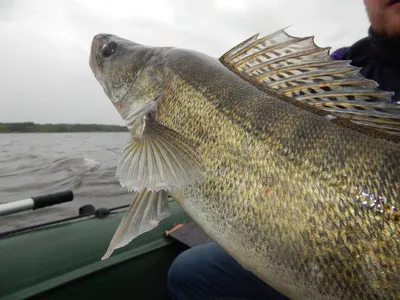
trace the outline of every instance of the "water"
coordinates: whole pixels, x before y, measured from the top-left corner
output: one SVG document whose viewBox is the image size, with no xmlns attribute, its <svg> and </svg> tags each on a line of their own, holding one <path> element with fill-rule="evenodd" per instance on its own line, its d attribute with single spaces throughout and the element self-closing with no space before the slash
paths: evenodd
<svg viewBox="0 0 400 300">
<path fill-rule="evenodd" d="M 74 192 L 75 197 L 73 201 L 35 211 L 24 212 L 9 216 L 0 217 L 0 232 L 48 221 L 55 220 L 65 217 L 77 215 L 79 207 L 85 204 L 93 204 L 96 208 L 103 207 L 113 207 L 130 203 L 133 196 L 121 187 L 115 175 L 117 161 L 122 150 L 129 137 L 129 133 L 123 132 L 121 133 L 56 133 L 0 134 L 0 203 L 8 202 L 70 189 Z"/>
</svg>

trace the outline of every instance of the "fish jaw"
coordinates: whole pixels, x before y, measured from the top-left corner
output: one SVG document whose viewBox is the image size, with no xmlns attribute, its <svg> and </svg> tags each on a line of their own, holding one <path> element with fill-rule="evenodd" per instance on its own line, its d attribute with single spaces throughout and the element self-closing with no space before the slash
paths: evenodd
<svg viewBox="0 0 400 300">
<path fill-rule="evenodd" d="M 89 64 L 93 74 L 102 87 L 105 93 L 126 123 L 129 129 L 146 114 L 154 110 L 156 100 L 160 98 L 162 87 L 160 86 L 162 82 L 162 69 L 154 61 L 160 58 L 154 54 L 155 48 L 145 46 L 119 37 L 114 35 L 101 33 L 96 35 L 92 40 Z"/>
<path fill-rule="evenodd" d="M 101 81 L 102 76 L 102 65 L 103 61 L 101 55 L 99 55 L 101 48 L 111 35 L 107 34 L 97 34 L 93 39 L 92 41 L 90 54 L 89 61 L 89 65 L 95 77 L 98 81 Z"/>
</svg>

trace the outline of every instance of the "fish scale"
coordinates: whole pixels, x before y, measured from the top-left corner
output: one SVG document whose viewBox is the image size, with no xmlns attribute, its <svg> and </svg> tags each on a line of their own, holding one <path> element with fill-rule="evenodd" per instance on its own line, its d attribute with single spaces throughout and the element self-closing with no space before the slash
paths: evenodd
<svg viewBox="0 0 400 300">
<path fill-rule="evenodd" d="M 124 246 L 146 230 L 153 229 L 166 214 L 163 204 L 166 194 L 172 195 L 199 226 L 245 268 L 291 299 L 398 299 L 400 295 L 400 216 L 398 210 L 400 198 L 400 108 L 387 101 L 390 93 L 377 90 L 375 83 L 360 77 L 354 83 L 355 69 L 344 63 L 333 63 L 328 57 L 326 50 L 315 46 L 310 38 L 294 38 L 281 31 L 258 40 L 254 35 L 217 59 L 193 51 L 174 48 L 150 48 L 110 35 L 96 36 L 93 42 L 90 63 L 95 76 L 113 101 L 131 103 L 132 111 L 120 110 L 121 117 L 129 121 L 132 137 L 123 151 L 117 170 L 121 185 L 133 192 L 133 203 L 117 230 L 103 259 L 108 258 L 114 250 Z M 305 92 L 290 96 L 283 94 L 288 85 L 266 80 L 281 71 L 288 75 L 278 79 Z M 132 83 L 127 93 L 119 100 L 109 87 L 122 80 Z M 110 41 L 119 46 L 112 57 L 104 57 L 101 50 Z M 149 50 L 145 61 L 140 60 L 144 48 Z M 122 72 L 122 65 L 131 71 L 135 76 Z M 302 101 L 311 94 L 313 102 Z M 153 155 L 138 155 L 149 150 Z M 161 208 L 155 214 L 153 205 Z M 158 174 L 153 170 L 167 170 Z M 147 207 L 144 211 L 134 207 Z"/>
</svg>

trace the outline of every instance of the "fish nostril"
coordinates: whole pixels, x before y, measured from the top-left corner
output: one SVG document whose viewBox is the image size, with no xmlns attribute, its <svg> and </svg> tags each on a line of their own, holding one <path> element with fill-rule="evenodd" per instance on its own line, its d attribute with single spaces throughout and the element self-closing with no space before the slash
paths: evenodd
<svg viewBox="0 0 400 300">
<path fill-rule="evenodd" d="M 108 34 L 103 33 L 99 33 L 95 35 L 94 38 L 94 39 L 98 39 L 109 36 Z"/>
<path fill-rule="evenodd" d="M 98 34 L 96 34 L 93 38 L 92 43 L 97 45 L 101 45 L 102 46 L 109 41 L 111 35 L 110 34 L 100 33 Z"/>
</svg>

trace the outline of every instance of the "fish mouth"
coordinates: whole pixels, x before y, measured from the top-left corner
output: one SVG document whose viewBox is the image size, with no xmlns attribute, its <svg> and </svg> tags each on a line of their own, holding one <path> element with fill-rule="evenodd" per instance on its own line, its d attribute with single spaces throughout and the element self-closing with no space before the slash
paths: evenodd
<svg viewBox="0 0 400 300">
<path fill-rule="evenodd" d="M 102 87 L 105 93 L 111 101 L 115 104 L 117 104 L 123 100 L 126 96 L 133 83 L 127 84 L 119 84 L 117 89 L 113 82 L 109 80 L 107 73 L 104 73 L 104 62 L 107 57 L 112 55 L 107 55 L 103 52 L 106 45 L 113 41 L 115 45 L 119 45 L 115 40 L 113 35 L 105 33 L 99 33 L 93 37 L 90 53 L 89 61 L 89 65 L 95 77 Z"/>
<path fill-rule="evenodd" d="M 111 40 L 112 35 L 110 34 L 100 33 L 102 34 L 97 34 L 93 39 L 92 41 L 89 59 L 89 64 L 90 68 L 98 81 L 99 79 L 100 81 L 102 73 L 103 69 L 103 63 L 104 57 L 103 57 L 101 52 L 102 48 L 105 44 Z"/>
</svg>

